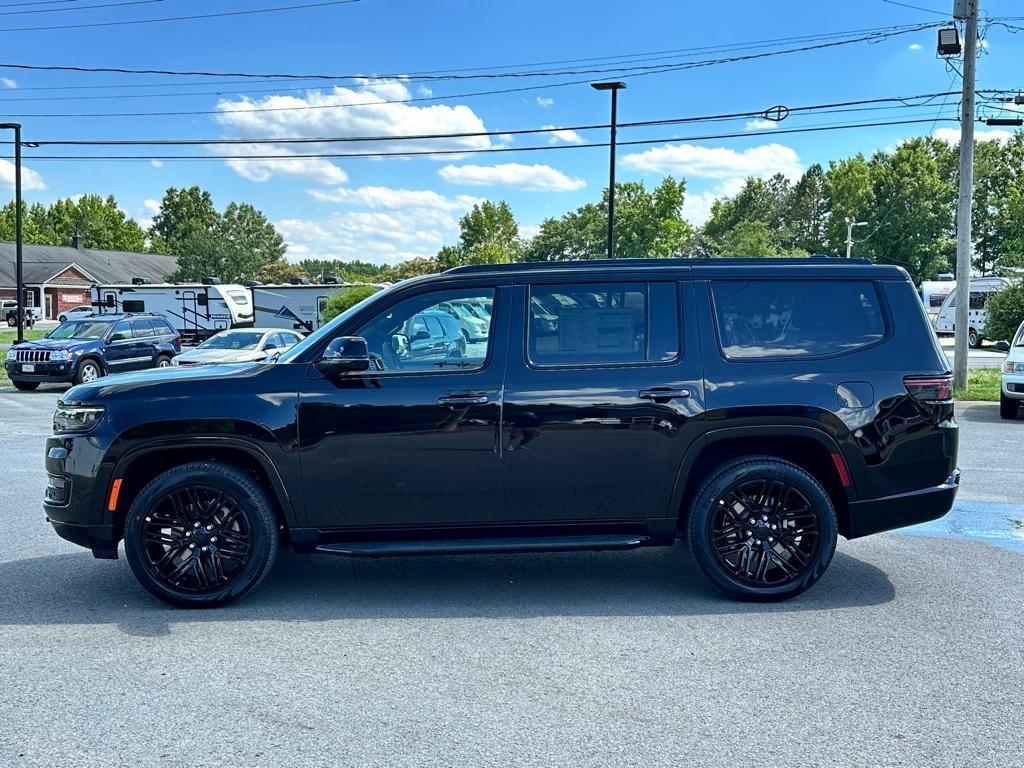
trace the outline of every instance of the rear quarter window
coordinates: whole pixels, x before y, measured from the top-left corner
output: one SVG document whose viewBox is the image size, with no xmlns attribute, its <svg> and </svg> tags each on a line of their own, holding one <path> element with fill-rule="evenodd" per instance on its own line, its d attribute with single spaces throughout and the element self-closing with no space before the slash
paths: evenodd
<svg viewBox="0 0 1024 768">
<path fill-rule="evenodd" d="M 769 280 L 747 281 L 722 280 L 712 281 L 711 286 L 719 340 L 723 354 L 730 359 L 751 360 L 822 357 L 847 353 L 875 344 L 885 337 L 886 325 L 877 288 L 872 281 L 836 280 Z"/>
</svg>

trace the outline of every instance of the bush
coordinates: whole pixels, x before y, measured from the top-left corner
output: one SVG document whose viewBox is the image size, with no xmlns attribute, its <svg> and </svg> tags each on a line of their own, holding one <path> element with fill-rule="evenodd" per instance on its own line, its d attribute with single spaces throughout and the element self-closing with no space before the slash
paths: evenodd
<svg viewBox="0 0 1024 768">
<path fill-rule="evenodd" d="M 986 302 L 987 314 L 985 330 L 985 337 L 993 341 L 1006 340 L 1011 340 L 1024 319 L 1024 280 L 1019 280 L 1009 287 L 990 296 Z"/>
<path fill-rule="evenodd" d="M 341 292 L 332 295 L 326 302 L 322 311 L 322 322 L 326 323 L 364 299 L 374 294 L 379 289 L 369 285 L 362 285 L 353 287 Z"/>
</svg>

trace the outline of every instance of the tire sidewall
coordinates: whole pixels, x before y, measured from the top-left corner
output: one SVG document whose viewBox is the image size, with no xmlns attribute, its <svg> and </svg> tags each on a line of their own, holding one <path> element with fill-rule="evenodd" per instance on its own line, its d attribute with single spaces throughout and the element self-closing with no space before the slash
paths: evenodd
<svg viewBox="0 0 1024 768">
<path fill-rule="evenodd" d="M 216 607 L 237 599 L 256 586 L 273 564 L 279 540 L 276 518 L 266 493 L 244 472 L 226 465 L 207 463 L 180 466 L 167 471 L 146 485 L 133 501 L 125 520 L 124 541 L 126 557 L 133 572 L 144 588 L 161 600 L 180 607 Z M 242 507 L 252 534 L 252 556 L 241 571 L 227 584 L 215 590 L 200 594 L 177 590 L 156 579 L 144 561 L 143 539 L 145 516 L 162 496 L 171 490 L 198 485 L 222 490 L 231 495 Z"/>
<path fill-rule="evenodd" d="M 690 512 L 689 535 L 691 550 L 701 569 L 716 586 L 729 594 L 742 599 L 771 601 L 785 599 L 806 590 L 825 572 L 834 554 L 838 533 L 837 520 L 832 502 L 824 488 L 808 473 L 795 465 L 776 459 L 765 457 L 747 459 L 731 463 L 712 475 L 703 485 Z M 710 526 L 716 500 L 731 484 L 760 479 L 781 480 L 798 489 L 809 501 L 817 519 L 818 537 L 815 551 L 807 569 L 797 580 L 773 587 L 755 587 L 735 578 L 718 562 L 711 543 Z"/>
<path fill-rule="evenodd" d="M 97 373 L 96 379 L 103 376 L 103 371 L 98 362 L 91 358 L 87 358 L 80 362 L 75 373 L 75 383 L 78 384 L 83 383 L 83 371 L 87 365 L 91 365 L 96 369 Z"/>
</svg>

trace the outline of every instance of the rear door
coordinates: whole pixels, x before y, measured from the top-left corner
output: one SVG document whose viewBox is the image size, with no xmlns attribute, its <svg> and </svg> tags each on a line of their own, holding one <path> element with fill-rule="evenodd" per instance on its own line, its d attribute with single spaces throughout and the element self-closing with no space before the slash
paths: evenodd
<svg viewBox="0 0 1024 768">
<path fill-rule="evenodd" d="M 703 384 L 691 282 L 638 277 L 583 283 L 568 280 L 522 279 L 516 286 L 505 388 L 502 445 L 508 519 L 515 521 L 613 521 L 674 516 L 669 500 L 686 449 L 703 435 Z"/>
<path fill-rule="evenodd" d="M 155 364 L 157 339 L 152 322 L 147 318 L 133 318 L 130 322 L 133 338 L 132 353 L 132 361 L 126 368 L 133 370 L 148 368 Z"/>
</svg>

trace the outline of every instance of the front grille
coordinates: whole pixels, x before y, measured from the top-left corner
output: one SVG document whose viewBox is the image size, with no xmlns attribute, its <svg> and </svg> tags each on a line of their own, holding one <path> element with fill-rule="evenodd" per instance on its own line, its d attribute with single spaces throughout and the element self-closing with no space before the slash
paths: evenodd
<svg viewBox="0 0 1024 768">
<path fill-rule="evenodd" d="M 25 362 L 29 363 L 38 362 L 47 362 L 49 359 L 50 350 L 42 350 L 31 349 L 27 350 L 15 350 L 15 355 L 14 359 L 18 362 Z"/>
</svg>

